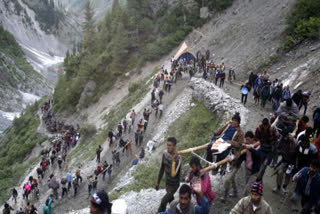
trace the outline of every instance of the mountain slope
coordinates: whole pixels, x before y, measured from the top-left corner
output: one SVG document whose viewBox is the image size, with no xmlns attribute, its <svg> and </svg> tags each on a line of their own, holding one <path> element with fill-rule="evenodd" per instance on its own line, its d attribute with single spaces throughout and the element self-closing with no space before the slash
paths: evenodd
<svg viewBox="0 0 320 214">
<path fill-rule="evenodd" d="M 22 50 L 12 35 L 7 31 L 0 24 L 0 80 L 1 78 L 0 87 L 0 110 L 4 112 L 21 112 L 28 105 L 46 94 L 51 90 L 49 85 L 45 79 L 38 73 L 37 73 L 27 61 L 24 54 Z M 3 124 L 4 126 L 0 128 L 2 132 L 7 126 Z M 7 119 L 14 119 L 7 116 Z M 7 124 L 6 122 L 3 123 Z"/>
</svg>

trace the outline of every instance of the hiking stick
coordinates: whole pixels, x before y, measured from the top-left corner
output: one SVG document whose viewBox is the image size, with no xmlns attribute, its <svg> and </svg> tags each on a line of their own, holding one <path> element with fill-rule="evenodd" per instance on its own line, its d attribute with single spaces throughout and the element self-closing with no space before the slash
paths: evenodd
<svg viewBox="0 0 320 214">
<path fill-rule="evenodd" d="M 177 152 L 180 154 L 184 154 L 191 153 L 191 152 L 199 150 L 204 149 L 208 146 L 209 143 L 199 146 L 190 148 L 183 150 Z"/>
</svg>

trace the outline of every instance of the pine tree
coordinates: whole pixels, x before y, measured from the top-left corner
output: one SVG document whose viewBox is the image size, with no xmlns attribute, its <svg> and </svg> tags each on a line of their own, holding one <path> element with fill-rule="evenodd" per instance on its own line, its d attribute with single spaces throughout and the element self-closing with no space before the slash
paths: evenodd
<svg viewBox="0 0 320 214">
<path fill-rule="evenodd" d="M 83 48 L 87 49 L 88 48 L 92 45 L 93 41 L 93 37 L 95 30 L 95 26 L 94 13 L 90 0 L 88 0 L 85 6 L 85 10 L 84 14 L 85 16 L 85 20 L 83 24 L 84 39 L 83 40 Z"/>
</svg>

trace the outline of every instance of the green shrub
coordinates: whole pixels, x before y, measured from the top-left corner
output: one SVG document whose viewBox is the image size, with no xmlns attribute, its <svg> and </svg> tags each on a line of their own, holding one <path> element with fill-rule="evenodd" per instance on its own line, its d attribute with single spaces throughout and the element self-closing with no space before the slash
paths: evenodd
<svg viewBox="0 0 320 214">
<path fill-rule="evenodd" d="M 293 37 L 291 36 L 286 36 L 285 40 L 285 44 L 284 46 L 285 50 L 289 51 L 290 50 L 294 47 L 295 43 L 295 41 Z"/>
<path fill-rule="evenodd" d="M 80 129 L 80 133 L 81 139 L 82 141 L 86 141 L 86 139 L 88 139 L 95 135 L 97 132 L 96 126 L 93 124 L 84 124 Z"/>
<path fill-rule="evenodd" d="M 41 134 L 37 133 L 37 129 L 40 123 L 40 120 L 37 114 L 37 112 L 42 101 L 39 101 L 29 107 L 19 118 L 15 118 L 11 127 L 6 130 L 3 137 L 1 138 L 0 143 L 1 150 L 0 151 L 0 191 L 1 193 L 0 198 L 0 202 L 4 202 L 8 197 L 9 193 L 9 189 L 16 185 L 20 180 L 22 176 L 26 171 L 30 165 L 36 161 L 34 159 L 27 162 L 25 161 L 28 157 L 36 145 L 44 142 L 47 138 Z"/>
<path fill-rule="evenodd" d="M 319 39 L 320 35 L 320 1 L 316 0 L 297 0 L 291 12 L 288 17 L 287 21 L 287 25 L 286 32 L 287 35 L 284 42 L 285 50 L 289 50 L 293 48 L 295 44 L 305 40 L 310 40 Z"/>
<path fill-rule="evenodd" d="M 320 17 L 312 17 L 308 19 L 310 20 L 303 20 L 298 23 L 297 26 L 295 30 L 295 32 L 301 40 L 308 39 L 319 39 L 320 37 Z"/>
</svg>

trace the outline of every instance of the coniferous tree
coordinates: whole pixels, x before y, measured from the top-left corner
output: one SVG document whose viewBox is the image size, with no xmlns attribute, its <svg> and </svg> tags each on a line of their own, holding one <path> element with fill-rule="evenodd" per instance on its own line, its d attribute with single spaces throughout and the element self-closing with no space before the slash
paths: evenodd
<svg viewBox="0 0 320 214">
<path fill-rule="evenodd" d="M 86 49 L 90 48 L 92 46 L 93 42 L 93 37 L 95 30 L 95 26 L 94 13 L 93 9 L 91 5 L 91 1 L 89 0 L 88 0 L 85 6 L 85 13 L 84 11 L 85 20 L 83 24 L 83 31 L 84 35 L 83 42 L 83 48 Z"/>
</svg>

